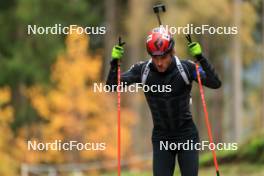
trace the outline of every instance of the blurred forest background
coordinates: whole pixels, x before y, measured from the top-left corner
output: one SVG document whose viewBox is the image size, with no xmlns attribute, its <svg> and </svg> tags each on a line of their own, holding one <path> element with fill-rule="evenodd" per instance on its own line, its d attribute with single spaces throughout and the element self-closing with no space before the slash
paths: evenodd
<svg viewBox="0 0 264 176">
<path fill-rule="evenodd" d="M 152 11 L 152 6 L 158 1 L 150 0 L 106 0 L 102 1 L 90 0 L 7 0 L 0 2 L 0 175 L 7 176 L 24 175 L 68 175 L 111 175 L 116 169 L 116 93 L 93 93 L 93 82 L 104 82 L 109 69 L 110 55 L 113 45 L 117 43 L 118 36 L 122 36 L 126 42 L 124 58 L 122 62 L 122 71 L 127 70 L 132 64 L 149 58 L 145 49 L 145 38 L 149 30 L 157 26 L 156 18 Z M 211 123 L 215 142 L 238 142 L 239 146 L 238 152 L 217 152 L 219 157 L 220 171 L 222 166 L 224 175 L 252 175 L 256 176 L 264 175 L 264 171 L 261 166 L 264 162 L 264 58 L 264 0 L 198 0 L 169 0 L 164 2 L 168 11 L 162 15 L 163 23 L 172 26 L 184 26 L 189 23 L 198 26 L 205 24 L 213 26 L 238 26 L 238 35 L 192 35 L 194 40 L 201 42 L 205 54 L 216 68 L 222 80 L 223 85 L 221 89 L 215 90 L 205 89 Z M 126 175 L 151 175 L 151 139 L 152 122 L 149 110 L 142 93 L 124 93 L 122 101 L 122 145 L 123 171 L 134 172 Z M 57 139 L 66 142 L 72 140 L 83 142 L 106 142 L 107 148 L 104 152 L 78 151 L 27 151 L 27 140 L 33 140 L 44 142 L 52 142 Z M 57 23 L 66 26 L 76 24 L 83 27 L 88 26 L 106 26 L 106 35 L 27 35 L 27 26 L 34 24 L 41 26 L 52 26 Z M 207 136 L 198 86 L 195 84 L 192 95 L 193 99 L 192 111 L 202 140 L 207 140 Z M 202 168 L 201 175 L 213 175 L 211 153 L 202 152 L 200 160 Z M 189 58 L 186 49 L 186 41 L 183 35 L 174 35 L 177 55 L 181 58 Z"/>
</svg>

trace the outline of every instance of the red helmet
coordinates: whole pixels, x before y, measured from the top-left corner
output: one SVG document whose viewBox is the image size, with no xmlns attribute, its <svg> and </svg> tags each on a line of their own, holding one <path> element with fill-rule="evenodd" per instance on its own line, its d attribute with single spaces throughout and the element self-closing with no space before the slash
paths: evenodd
<svg viewBox="0 0 264 176">
<path fill-rule="evenodd" d="M 150 55 L 153 56 L 162 56 L 166 54 L 172 50 L 174 46 L 174 41 L 170 33 L 167 31 L 162 27 L 156 27 L 158 28 L 154 28 L 149 34 L 147 38 L 146 45 L 147 50 Z"/>
</svg>

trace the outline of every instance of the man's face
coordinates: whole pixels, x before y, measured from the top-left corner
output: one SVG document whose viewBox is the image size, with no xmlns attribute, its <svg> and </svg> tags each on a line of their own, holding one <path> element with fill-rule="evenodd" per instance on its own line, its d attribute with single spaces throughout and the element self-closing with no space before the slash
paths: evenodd
<svg viewBox="0 0 264 176">
<path fill-rule="evenodd" d="M 157 69 L 159 73 L 160 72 L 165 72 L 171 63 L 172 59 L 171 58 L 171 54 L 169 53 L 163 56 L 154 56 L 152 57 L 152 61 Z"/>
</svg>

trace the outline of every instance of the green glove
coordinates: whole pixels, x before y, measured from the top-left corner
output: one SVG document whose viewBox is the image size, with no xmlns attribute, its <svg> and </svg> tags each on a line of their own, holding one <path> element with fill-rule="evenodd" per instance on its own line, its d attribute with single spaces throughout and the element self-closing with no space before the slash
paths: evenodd
<svg viewBox="0 0 264 176">
<path fill-rule="evenodd" d="M 197 42 L 192 42 L 188 44 L 188 49 L 190 54 L 194 57 L 198 57 L 202 55 L 202 49 L 199 43 Z"/>
<path fill-rule="evenodd" d="M 115 45 L 112 50 L 112 57 L 113 59 L 117 59 L 118 60 L 122 58 L 124 52 L 124 48 L 122 46 L 116 45 Z"/>
</svg>

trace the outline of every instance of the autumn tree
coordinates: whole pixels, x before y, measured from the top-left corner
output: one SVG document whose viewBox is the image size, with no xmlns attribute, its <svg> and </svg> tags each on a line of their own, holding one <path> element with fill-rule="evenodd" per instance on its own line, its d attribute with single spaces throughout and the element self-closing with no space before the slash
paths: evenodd
<svg viewBox="0 0 264 176">
<path fill-rule="evenodd" d="M 11 175 L 9 176 L 16 175 L 16 174 L 18 163 L 13 156 L 14 156 L 15 149 L 17 149 L 16 145 L 14 145 L 14 136 L 10 127 L 10 125 L 13 121 L 14 115 L 14 110 L 12 106 L 10 105 L 11 97 L 11 92 L 10 87 L 6 86 L 0 88 L 0 129 L 1 133 L 0 134 L 0 154 L 1 158 L 0 163 L 0 175 Z M 15 148 L 11 148 L 10 146 L 14 147 Z"/>
<path fill-rule="evenodd" d="M 42 118 L 44 122 L 36 125 L 32 125 L 29 129 L 23 128 L 21 134 L 25 134 L 25 130 L 29 130 L 31 135 L 29 139 L 44 142 L 51 142 L 55 140 L 60 140 L 63 142 L 74 140 L 84 143 L 91 142 L 102 142 L 106 143 L 106 150 L 102 151 L 57 151 L 35 152 L 26 150 L 26 141 L 20 145 L 27 154 L 29 156 L 25 158 L 25 161 L 34 163 L 39 162 L 53 163 L 68 162 L 99 161 L 112 160 L 116 159 L 116 152 L 117 148 L 116 141 L 116 108 L 115 93 L 94 92 L 93 87 L 94 83 L 99 80 L 102 61 L 100 53 L 93 54 L 86 49 L 89 47 L 89 38 L 87 35 L 72 33 L 66 37 L 66 51 L 58 56 L 57 60 L 51 69 L 51 80 L 53 84 L 52 88 L 47 88 L 40 85 L 36 85 L 24 91 L 29 98 L 33 106 Z M 122 152 L 123 156 L 130 153 L 130 144 L 131 140 L 130 127 L 134 123 L 135 119 L 134 115 L 128 109 L 122 109 L 123 116 L 122 121 Z"/>
</svg>

